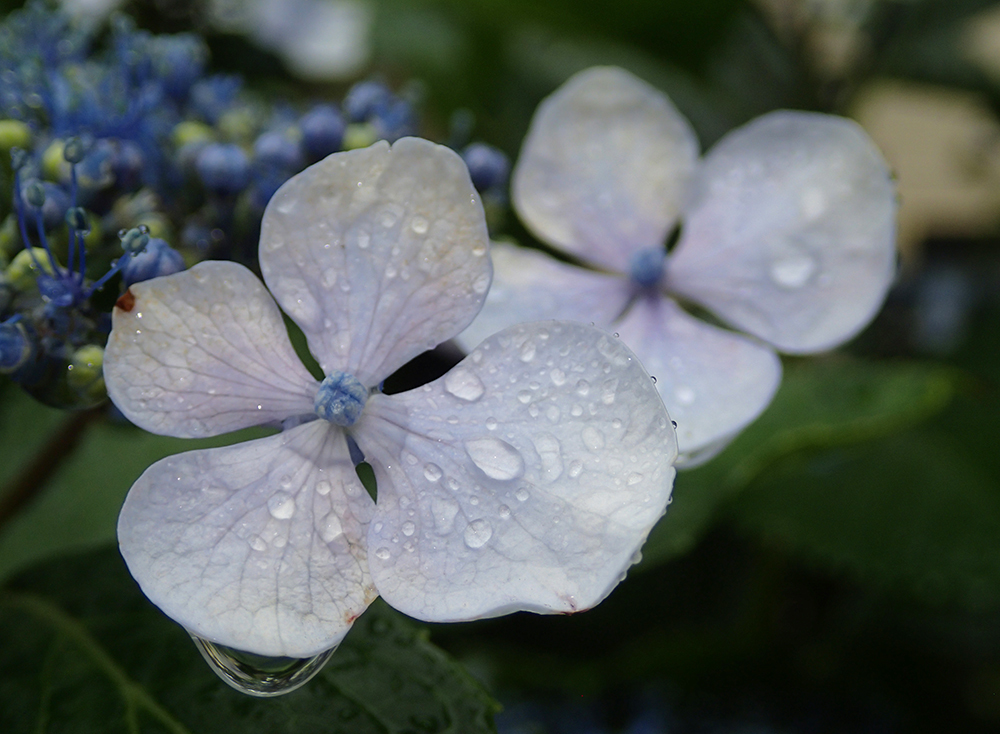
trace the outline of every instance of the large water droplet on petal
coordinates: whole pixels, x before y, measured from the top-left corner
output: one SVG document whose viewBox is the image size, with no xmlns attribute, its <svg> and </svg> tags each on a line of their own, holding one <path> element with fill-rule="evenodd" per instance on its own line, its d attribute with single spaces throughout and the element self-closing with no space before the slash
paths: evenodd
<svg viewBox="0 0 1000 734">
<path fill-rule="evenodd" d="M 290 519 L 295 514 L 295 501 L 293 496 L 286 492 L 278 491 L 268 499 L 267 504 L 270 513 L 275 519 L 284 520 Z"/>
<path fill-rule="evenodd" d="M 484 519 L 477 519 L 470 523 L 466 528 L 464 534 L 464 539 L 466 544 L 469 548 L 476 549 L 480 548 L 488 542 L 492 535 L 493 529 L 490 523 Z"/>
<path fill-rule="evenodd" d="M 319 529 L 320 535 L 324 542 L 331 542 L 343 533 L 343 529 L 341 521 L 336 513 L 330 511 L 321 522 Z"/>
<path fill-rule="evenodd" d="M 447 391 L 460 399 L 471 402 L 480 398 L 486 389 L 480 379 L 473 372 L 459 365 L 445 375 L 444 384 Z"/>
<path fill-rule="evenodd" d="M 816 261 L 808 255 L 800 254 L 775 261 L 772 265 L 770 273 L 772 280 L 778 285 L 784 288 L 793 289 L 800 288 L 806 284 L 815 272 L 817 267 Z"/>
<path fill-rule="evenodd" d="M 336 646 L 310 658 L 268 657 L 237 650 L 208 641 L 192 634 L 192 638 L 197 648 L 212 670 L 225 682 L 240 692 L 256 697 L 272 697 L 288 693 L 300 687 L 318 673 L 337 648 Z"/>
<path fill-rule="evenodd" d="M 465 442 L 465 449 L 472 460 L 488 477 L 503 481 L 512 480 L 523 474 L 524 466 L 523 458 L 519 451 L 509 444 L 499 439 L 493 438 L 483 438 Z"/>
</svg>

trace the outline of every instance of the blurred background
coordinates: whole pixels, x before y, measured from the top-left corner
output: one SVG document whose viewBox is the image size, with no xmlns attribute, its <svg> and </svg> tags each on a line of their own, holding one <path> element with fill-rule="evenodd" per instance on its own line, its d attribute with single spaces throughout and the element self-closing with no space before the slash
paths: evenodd
<svg viewBox="0 0 1000 734">
<path fill-rule="evenodd" d="M 694 126 L 705 151 L 725 132 L 771 109 L 794 108 L 848 115 L 866 127 L 895 171 L 899 188 L 899 277 L 881 314 L 861 336 L 834 354 L 784 360 L 787 377 L 772 407 L 715 460 L 678 475 L 671 509 L 650 536 L 642 562 L 599 608 L 571 617 L 516 616 L 467 624 L 415 628 L 380 606 L 347 655 L 392 667 L 392 654 L 366 651 L 386 629 L 422 648 L 421 665 L 447 665 L 451 678 L 424 682 L 413 700 L 433 699 L 443 708 L 433 715 L 408 711 L 410 672 L 372 680 L 366 692 L 326 679 L 276 702 L 241 699 L 205 673 L 196 651 L 137 594 L 114 550 L 114 519 L 131 482 L 154 460 L 194 444 L 149 435 L 109 418 L 105 409 L 69 413 L 40 405 L 8 380 L 0 387 L 0 584 L 58 602 L 66 618 L 48 627 L 0 598 L 0 711 L 9 731 L 289 731 L 490 731 L 494 699 L 505 707 L 496 717 L 497 731 L 524 734 L 600 732 L 988 732 L 1000 730 L 1000 72 L 1000 3 L 975 0 L 239 0 L 64 0 L 65 9 L 87 23 L 101 24 L 110 12 L 123 12 L 152 33 L 198 32 L 207 42 L 210 70 L 242 75 L 246 92 L 273 103 L 341 102 L 358 81 L 379 80 L 412 105 L 420 135 L 443 142 L 483 141 L 515 160 L 536 105 L 574 72 L 599 63 L 623 66 L 667 93 Z M 535 244 L 500 195 L 489 212 L 492 235 Z M 362 703 L 388 686 L 399 721 L 374 714 Z M 436 376 L 447 356 L 412 364 L 402 382 Z M 177 716 L 181 729 L 149 712 L 138 688 Z M 82 661 L 72 656 L 84 633 L 105 652 Z M 326 714 L 346 698 L 361 701 L 359 718 Z M 332 674 L 352 677 L 349 661 Z M 103 674 L 115 683 L 93 689 Z"/>
</svg>

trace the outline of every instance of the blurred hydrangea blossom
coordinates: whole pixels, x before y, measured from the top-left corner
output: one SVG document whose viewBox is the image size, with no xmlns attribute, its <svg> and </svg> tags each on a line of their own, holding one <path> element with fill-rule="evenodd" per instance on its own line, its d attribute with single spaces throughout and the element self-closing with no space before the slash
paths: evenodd
<svg viewBox="0 0 1000 734">
<path fill-rule="evenodd" d="M 495 282 L 479 318 L 457 340 L 464 349 L 508 324 L 544 318 L 574 319 L 617 331 L 658 381 L 657 387 L 677 427 L 682 466 L 710 458 L 765 409 L 781 381 L 781 363 L 775 351 L 802 354 L 831 349 L 858 333 L 878 311 L 895 273 L 895 186 L 882 156 L 858 125 L 840 117 L 787 110 L 769 113 L 728 134 L 699 162 L 697 140 L 689 125 L 663 94 L 622 69 L 599 67 L 580 72 L 539 106 L 512 176 L 512 204 L 528 228 L 542 240 L 592 269 L 560 262 L 540 252 L 507 245 L 494 246 Z M 690 315 L 677 300 L 702 308 L 751 336 L 722 329 Z M 679 221 L 682 229 L 676 246 L 668 253 L 664 241 Z"/>
<path fill-rule="evenodd" d="M 118 301 L 104 365 L 109 396 L 129 419 L 150 431 L 182 437 L 214 435 L 257 424 L 280 423 L 282 433 L 236 445 L 175 455 L 152 465 L 132 486 L 117 526 L 122 554 L 148 598 L 197 637 L 254 654 L 303 658 L 334 648 L 377 594 L 404 613 L 429 621 L 456 621 L 524 610 L 565 613 L 589 608 L 616 586 L 670 499 L 676 444 L 671 424 L 649 376 L 622 342 L 591 326 L 556 321 L 515 326 L 487 339 L 442 378 L 409 392 L 385 396 L 378 387 L 384 378 L 421 352 L 453 336 L 473 320 L 490 286 L 491 268 L 483 209 L 462 159 L 451 150 L 418 138 L 333 155 L 291 179 L 272 198 L 264 216 L 259 257 L 268 291 L 244 266 L 208 260 L 184 272 L 136 284 Z M 279 306 L 300 326 L 326 377 L 320 384 L 299 361 L 284 328 Z M 377 504 L 360 483 L 354 465 L 364 457 L 377 477 Z"/>
</svg>

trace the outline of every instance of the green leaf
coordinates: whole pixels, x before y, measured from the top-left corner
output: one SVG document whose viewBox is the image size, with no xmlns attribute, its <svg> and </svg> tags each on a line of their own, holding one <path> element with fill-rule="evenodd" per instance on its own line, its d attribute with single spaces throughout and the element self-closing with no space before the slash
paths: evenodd
<svg viewBox="0 0 1000 734">
<path fill-rule="evenodd" d="M 206 734 L 273 732 L 343 734 L 471 734 L 495 732 L 491 719 L 499 706 L 454 662 L 427 640 L 427 632 L 378 601 L 362 616 L 323 670 L 302 688 L 279 698 L 257 699 L 235 692 L 210 672 L 185 632 L 158 612 L 138 591 L 117 554 L 110 549 L 53 561 L 24 574 L 0 594 L 0 732 L 68 732 Z"/>
<path fill-rule="evenodd" d="M 768 471 L 741 495 L 732 509 L 732 518 L 743 529 L 815 563 L 856 576 L 863 581 L 914 595 L 926 602 L 957 604 L 977 612 L 1000 606 L 1000 496 L 995 479 L 975 463 L 946 433 L 916 431 L 874 443 L 790 459 Z"/>
<path fill-rule="evenodd" d="M 0 581 L 28 564 L 61 552 L 106 544 L 114 540 L 118 513 L 128 489 L 144 470 L 157 460 L 178 452 L 229 444 L 264 435 L 270 431 L 255 428 L 209 439 L 187 440 L 154 435 L 128 425 L 114 423 L 108 420 L 98 420 L 89 424 L 80 445 L 61 465 L 38 497 L 11 520 L 0 532 Z M 37 415 L 51 430 L 58 430 L 59 422 L 51 419 L 50 412 L 60 413 L 27 399 L 15 403 L 16 412 L 8 414 L 14 431 L 18 425 L 26 425 L 29 435 Z M 30 435 L 27 452 L 15 437 L 9 440 L 29 457 L 45 443 Z"/>
<path fill-rule="evenodd" d="M 943 408 L 950 399 L 955 378 L 951 371 L 937 366 L 918 363 L 866 362 L 833 355 L 825 359 L 802 360 L 788 365 L 783 383 L 771 406 L 720 455 L 702 467 L 679 472 L 670 509 L 652 532 L 643 549 L 643 567 L 649 567 L 689 550 L 714 518 L 720 505 L 743 489 L 765 469 L 781 459 L 802 451 L 860 442 L 886 436 L 913 426 Z"/>
</svg>

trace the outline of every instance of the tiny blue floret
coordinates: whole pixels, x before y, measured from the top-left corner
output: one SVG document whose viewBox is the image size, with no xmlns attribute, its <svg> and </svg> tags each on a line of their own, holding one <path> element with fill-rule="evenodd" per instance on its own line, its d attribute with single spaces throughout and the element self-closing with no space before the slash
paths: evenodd
<svg viewBox="0 0 1000 734">
<path fill-rule="evenodd" d="M 345 427 L 353 425 L 359 418 L 369 395 L 369 390 L 353 375 L 339 371 L 334 371 L 323 380 L 314 400 L 315 413 L 321 418 L 339 426 Z"/>
<path fill-rule="evenodd" d="M 663 275 L 666 257 L 666 250 L 661 247 L 652 247 L 640 251 L 631 257 L 629 268 L 629 274 L 632 281 L 642 288 L 652 288 L 659 283 Z"/>
</svg>

